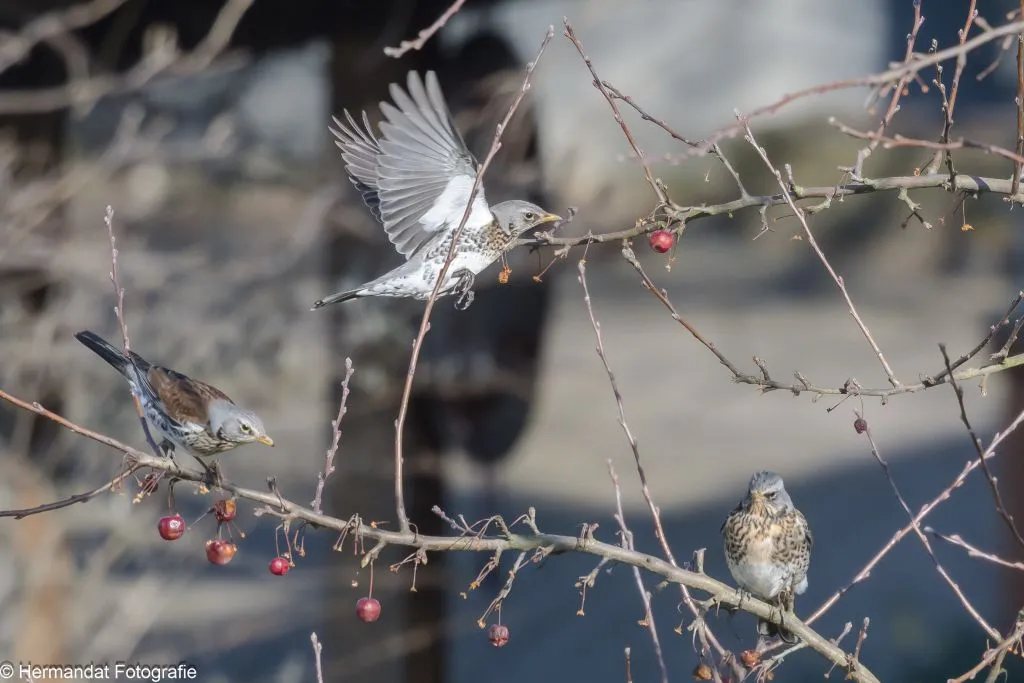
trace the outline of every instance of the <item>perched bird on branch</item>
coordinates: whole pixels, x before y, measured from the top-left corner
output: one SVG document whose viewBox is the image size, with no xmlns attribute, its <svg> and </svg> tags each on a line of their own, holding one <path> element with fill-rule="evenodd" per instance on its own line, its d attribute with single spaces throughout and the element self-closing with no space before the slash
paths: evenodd
<svg viewBox="0 0 1024 683">
<path fill-rule="evenodd" d="M 169 458 L 179 447 L 190 453 L 209 472 L 211 468 L 198 456 L 212 456 L 235 448 L 240 445 L 256 442 L 272 447 L 275 443 L 267 434 L 261 419 L 252 411 L 236 404 L 219 389 L 170 369 L 150 363 L 134 352 L 125 353 L 91 331 L 81 331 L 74 337 L 118 371 L 128 382 L 141 404 L 146 420 L 162 438 L 160 447 Z"/>
<path fill-rule="evenodd" d="M 808 585 L 807 575 L 813 539 L 808 523 L 802 513 L 794 505 L 779 474 L 761 470 L 752 476 L 745 497 L 730 514 L 721 528 L 728 567 L 734 579 L 741 589 L 765 601 L 792 612 L 795 594 L 804 594 Z M 797 640 L 792 633 L 766 620 L 758 620 L 758 632 L 760 636 L 778 635 L 785 641 L 791 643 Z"/>
<path fill-rule="evenodd" d="M 389 239 L 406 262 L 387 273 L 355 289 L 334 294 L 314 302 L 313 309 L 356 298 L 370 296 L 403 297 L 426 300 L 432 292 L 466 210 L 479 166 L 454 124 L 434 72 L 427 72 L 424 82 L 414 70 L 408 74 L 407 92 L 394 83 L 389 90 L 396 106 L 383 101 L 379 107 L 387 120 L 380 123 L 381 138 L 374 137 L 365 111 L 361 127 L 346 109 L 344 122 L 336 117 L 334 133 L 350 178 L 376 219 L 382 223 Z M 457 308 L 464 309 L 472 302 L 474 277 L 500 258 L 523 233 L 539 225 L 562 219 L 529 202 L 516 199 L 489 206 L 482 185 L 476 194 L 439 295 L 458 294 Z"/>
</svg>

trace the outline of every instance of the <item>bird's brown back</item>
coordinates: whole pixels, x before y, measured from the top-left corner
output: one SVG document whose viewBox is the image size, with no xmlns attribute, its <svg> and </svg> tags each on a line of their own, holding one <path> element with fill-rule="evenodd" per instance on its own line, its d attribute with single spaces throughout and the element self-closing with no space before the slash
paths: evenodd
<svg viewBox="0 0 1024 683">
<path fill-rule="evenodd" d="M 221 399 L 233 403 L 229 397 L 217 388 L 164 367 L 153 365 L 148 369 L 147 378 L 157 396 L 163 403 L 169 416 L 180 422 L 190 422 L 205 424 L 209 422 L 208 406 L 211 401 Z"/>
</svg>

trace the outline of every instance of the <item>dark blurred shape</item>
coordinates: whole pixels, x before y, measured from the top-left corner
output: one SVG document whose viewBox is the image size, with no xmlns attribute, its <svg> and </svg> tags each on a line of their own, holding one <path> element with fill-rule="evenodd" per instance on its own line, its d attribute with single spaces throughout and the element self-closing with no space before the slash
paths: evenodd
<svg viewBox="0 0 1024 683">
<path fill-rule="evenodd" d="M 60 166 L 63 141 L 63 115 L 59 112 L 45 115 L 16 115 L 0 116 L 0 135 L 7 137 L 17 145 L 19 154 L 11 171 L 11 181 L 28 182 L 44 176 Z M 0 73 L 0 89 L 55 86 L 63 82 L 66 76 L 61 54 L 68 49 L 70 43 L 78 43 L 73 37 L 62 36 L 41 41 L 25 59 Z M 22 266 L 10 260 L 0 265 L 0 307 L 19 307 L 29 315 L 44 316 L 55 285 L 42 269 Z M 62 428 L 47 419 L 22 414 L 8 417 L 11 406 L 0 406 L 0 438 L 10 439 L 15 419 L 30 420 L 28 453 L 59 480 L 70 474 L 70 464 L 45 458 Z M 32 1 L 14 1 L 0 3 L 0 32 L 16 31 L 31 19 L 38 5 Z M 60 412 L 64 404 L 62 382 L 44 370 L 45 376 L 31 378 L 40 384 L 41 392 L 35 398 L 51 409 Z M 60 229 L 60 211 L 39 228 L 55 234 Z"/>
</svg>

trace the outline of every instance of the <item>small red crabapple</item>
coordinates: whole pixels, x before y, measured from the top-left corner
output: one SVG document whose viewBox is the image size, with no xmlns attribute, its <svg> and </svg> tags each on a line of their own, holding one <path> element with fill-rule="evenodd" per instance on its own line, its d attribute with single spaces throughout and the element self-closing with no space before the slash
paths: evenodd
<svg viewBox="0 0 1024 683">
<path fill-rule="evenodd" d="M 362 621 L 368 623 L 374 622 L 379 618 L 381 611 L 381 605 L 377 599 L 370 597 L 363 597 L 358 600 L 356 606 L 356 615 Z"/>
<path fill-rule="evenodd" d="M 857 434 L 862 434 L 866 432 L 868 427 L 866 420 L 862 418 L 858 417 L 854 423 L 854 428 Z"/>
<path fill-rule="evenodd" d="M 505 646 L 509 642 L 510 635 L 508 627 L 502 624 L 495 624 L 490 627 L 488 634 L 488 639 L 494 647 L 500 648 Z"/>
<path fill-rule="evenodd" d="M 269 571 L 276 576 L 284 576 L 290 571 L 290 565 L 288 560 L 283 557 L 274 557 L 269 564 Z"/>
<path fill-rule="evenodd" d="M 165 540 L 171 541 L 179 539 L 184 533 L 186 529 L 186 525 L 183 518 L 177 514 L 161 517 L 158 523 L 158 530 L 161 537 Z"/>
<path fill-rule="evenodd" d="M 661 229 L 653 232 L 649 235 L 649 245 L 656 253 L 666 253 L 674 246 L 675 239 L 673 235 L 670 231 Z"/>
<path fill-rule="evenodd" d="M 237 552 L 237 546 L 233 543 L 219 539 L 213 539 L 206 542 L 206 554 L 208 559 L 212 564 L 221 565 L 225 565 L 229 563 Z"/>
<path fill-rule="evenodd" d="M 233 521 L 237 514 L 237 504 L 234 498 L 229 499 L 221 499 L 215 502 L 213 509 L 214 514 L 218 522 L 223 523 Z"/>
</svg>

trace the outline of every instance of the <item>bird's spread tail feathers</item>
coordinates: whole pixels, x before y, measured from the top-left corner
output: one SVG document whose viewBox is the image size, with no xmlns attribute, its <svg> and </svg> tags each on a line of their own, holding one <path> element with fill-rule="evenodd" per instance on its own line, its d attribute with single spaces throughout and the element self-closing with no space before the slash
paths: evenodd
<svg viewBox="0 0 1024 683">
<path fill-rule="evenodd" d="M 316 301 L 312 306 L 311 310 L 316 310 L 332 304 L 359 298 L 363 295 L 361 289 L 337 293 Z"/>
</svg>

